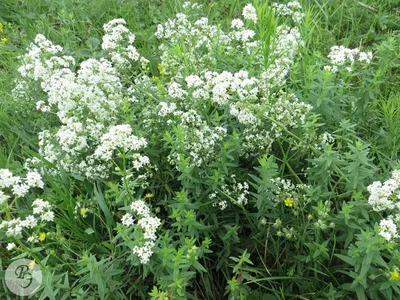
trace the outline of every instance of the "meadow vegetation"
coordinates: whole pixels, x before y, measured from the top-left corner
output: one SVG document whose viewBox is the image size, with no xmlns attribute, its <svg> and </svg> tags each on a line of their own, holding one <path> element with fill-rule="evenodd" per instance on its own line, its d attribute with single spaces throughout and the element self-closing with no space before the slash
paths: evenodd
<svg viewBox="0 0 400 300">
<path fill-rule="evenodd" d="M 197 1 L 165 0 L 1 0 L 0 8 L 0 264 L 3 271 L 14 259 L 27 258 L 39 266 L 43 274 L 43 283 L 32 298 L 50 299 L 398 299 L 400 295 L 400 11 L 400 0 L 327 1 L 319 0 L 284 1 L 202 0 Z M 0 299 L 16 299 L 2 279 Z"/>
</svg>

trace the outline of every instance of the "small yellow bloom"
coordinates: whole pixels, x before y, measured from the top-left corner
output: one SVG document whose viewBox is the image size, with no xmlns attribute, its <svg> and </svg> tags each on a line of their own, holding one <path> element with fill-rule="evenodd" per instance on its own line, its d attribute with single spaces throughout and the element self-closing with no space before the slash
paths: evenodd
<svg viewBox="0 0 400 300">
<path fill-rule="evenodd" d="M 32 270 L 33 269 L 35 265 L 35 261 L 33 259 L 28 265 L 29 269 Z"/>
<path fill-rule="evenodd" d="M 86 215 L 87 210 L 85 210 L 87 209 L 83 207 L 81 208 L 80 209 L 80 213 L 82 216 Z"/>
<path fill-rule="evenodd" d="M 394 280 L 400 280 L 400 273 L 397 271 L 393 271 L 395 272 L 391 272 L 391 279 Z"/>
<path fill-rule="evenodd" d="M 6 38 L 1 38 L 1 41 L 5 43 L 6 42 L 9 40 Z"/>
<path fill-rule="evenodd" d="M 284 202 L 287 207 L 292 207 L 294 202 L 293 199 L 292 199 L 288 197 L 288 198 L 285 199 Z"/>
<path fill-rule="evenodd" d="M 147 193 L 145 196 L 145 198 L 152 198 L 153 196 L 153 194 L 151 193 Z"/>
<path fill-rule="evenodd" d="M 39 239 L 40 241 L 44 241 L 46 237 L 46 233 L 40 233 L 39 235 Z"/>
</svg>

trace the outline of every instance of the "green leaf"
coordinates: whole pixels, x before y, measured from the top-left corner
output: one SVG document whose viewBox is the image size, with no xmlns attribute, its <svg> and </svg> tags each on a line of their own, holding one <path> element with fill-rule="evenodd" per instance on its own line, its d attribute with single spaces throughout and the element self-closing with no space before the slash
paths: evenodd
<svg viewBox="0 0 400 300">
<path fill-rule="evenodd" d="M 115 225 L 115 223 L 111 213 L 102 193 L 100 189 L 99 184 L 94 184 L 94 192 L 96 200 L 99 205 L 105 216 L 107 225 L 109 229 L 114 227 Z"/>
<path fill-rule="evenodd" d="M 380 286 L 379 290 L 382 291 L 391 287 L 392 285 L 392 283 L 390 282 L 385 282 Z"/>
<path fill-rule="evenodd" d="M 337 257 L 344 261 L 348 264 L 352 266 L 355 264 L 355 259 L 348 256 L 343 255 L 339 254 L 333 254 Z"/>
<path fill-rule="evenodd" d="M 357 299 L 360 300 L 367 300 L 367 296 L 366 298 L 364 287 L 360 284 L 358 284 L 355 289 L 355 291 L 357 295 Z"/>
</svg>

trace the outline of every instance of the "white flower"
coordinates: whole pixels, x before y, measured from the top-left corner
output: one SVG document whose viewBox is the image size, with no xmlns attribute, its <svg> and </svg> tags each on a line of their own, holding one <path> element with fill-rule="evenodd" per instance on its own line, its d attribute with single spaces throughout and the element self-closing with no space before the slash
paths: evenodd
<svg viewBox="0 0 400 300">
<path fill-rule="evenodd" d="M 124 124 L 120 125 L 113 126 L 109 129 L 107 133 L 103 135 L 100 139 L 101 143 L 97 148 L 94 153 L 94 157 L 102 160 L 107 161 L 111 160 L 114 150 L 119 149 L 123 150 L 125 153 L 132 150 L 136 151 L 143 147 L 144 147 L 148 144 L 144 138 L 139 138 L 132 134 L 132 128 L 128 124 Z"/>
<path fill-rule="evenodd" d="M 148 263 L 148 262 L 150 258 L 153 253 L 152 248 L 155 245 L 152 243 L 146 243 L 143 247 L 136 246 L 132 249 L 133 253 L 137 255 L 140 259 L 141 263 L 144 264 Z"/>
<path fill-rule="evenodd" d="M 174 82 L 170 84 L 168 88 L 168 95 L 173 98 L 182 99 L 187 95 L 187 93 L 186 91 L 182 89 L 180 84 L 176 82 Z"/>
<path fill-rule="evenodd" d="M 46 201 L 45 201 L 41 199 L 36 199 L 33 203 L 32 205 L 33 209 L 33 214 L 42 214 L 46 211 L 51 209 L 51 204 Z"/>
<path fill-rule="evenodd" d="M 252 20 L 255 23 L 257 23 L 257 17 L 256 10 L 252 4 L 248 4 L 243 8 L 243 12 L 242 12 L 244 19 L 248 20 Z"/>
<path fill-rule="evenodd" d="M 121 218 L 121 223 L 126 226 L 130 226 L 134 224 L 134 220 L 131 214 L 127 213 Z"/>
<path fill-rule="evenodd" d="M 389 179 L 382 184 L 382 183 L 378 181 L 374 182 L 366 188 L 370 194 L 368 202 L 372 206 L 375 211 L 391 210 L 394 209 L 395 205 L 391 199 L 389 198 L 395 190 L 399 187 L 398 183 L 394 180 Z"/>
<path fill-rule="evenodd" d="M 30 236 L 27 240 L 27 242 L 31 242 L 35 243 L 38 242 L 38 236 L 37 235 L 34 235 Z"/>
<path fill-rule="evenodd" d="M 189 88 L 202 86 L 204 83 L 204 82 L 199 76 L 195 75 L 190 75 L 185 78 L 186 84 L 187 82 L 187 87 Z"/>
<path fill-rule="evenodd" d="M 231 25 L 232 28 L 237 29 L 242 29 L 244 26 L 244 24 L 242 20 L 240 19 L 233 19 Z"/>
<path fill-rule="evenodd" d="M 23 227 L 30 228 L 34 228 L 37 224 L 37 220 L 34 216 L 30 215 L 31 216 L 26 217 L 26 219 L 20 222 L 21 226 Z"/>
<path fill-rule="evenodd" d="M 175 103 L 171 103 L 169 104 L 165 102 L 160 102 L 159 104 L 158 111 L 158 115 L 162 117 L 164 117 L 168 115 L 169 114 L 173 113 L 176 109 L 176 105 Z"/>
<path fill-rule="evenodd" d="M 141 217 L 148 217 L 150 214 L 150 210 L 149 208 L 143 200 L 138 200 L 134 202 L 130 206 L 132 210 L 133 211 Z"/>
<path fill-rule="evenodd" d="M 11 198 L 7 195 L 5 194 L 4 193 L 4 192 L 0 190 L 0 206 L 7 201 L 7 199 Z"/>
<path fill-rule="evenodd" d="M 381 220 L 379 226 L 380 226 L 380 230 L 379 234 L 383 237 L 388 241 L 389 241 L 395 238 L 398 238 L 397 230 L 397 226 L 396 225 L 391 218 L 389 218 Z"/>
<path fill-rule="evenodd" d="M 29 186 L 26 184 L 17 184 L 13 186 L 12 191 L 15 196 L 20 197 L 24 197 L 27 193 L 29 190 Z"/>
<path fill-rule="evenodd" d="M 155 36 L 159 39 L 161 39 L 164 35 L 164 27 L 160 24 L 158 24 L 157 29 L 155 33 Z"/>
<path fill-rule="evenodd" d="M 138 171 L 139 170 L 145 166 L 148 166 L 150 163 L 150 159 L 146 156 L 145 156 L 138 154 L 134 154 L 132 158 L 133 158 L 132 165 L 134 169 Z"/>
<path fill-rule="evenodd" d="M 26 176 L 26 183 L 27 183 L 29 187 L 36 187 L 43 188 L 44 184 L 41 176 L 37 171 L 29 171 Z"/>
<path fill-rule="evenodd" d="M 8 243 L 6 248 L 9 252 L 10 251 L 16 247 L 15 243 Z"/>
<path fill-rule="evenodd" d="M 367 64 L 371 63 L 372 57 L 372 52 L 368 52 L 368 53 L 360 51 L 358 48 L 350 49 L 343 46 L 332 46 L 328 55 L 331 61 L 331 64 L 335 66 L 340 66 L 347 65 L 345 69 L 349 72 L 351 71 L 351 67 L 356 61 L 363 62 Z"/>
<path fill-rule="evenodd" d="M 0 188 L 8 188 L 20 182 L 20 177 L 16 176 L 13 176 L 12 172 L 7 169 L 0 169 Z"/>
<path fill-rule="evenodd" d="M 36 104 L 36 109 L 42 111 L 42 112 L 46 112 L 50 111 L 50 107 L 46 105 L 45 101 L 39 100 L 41 101 L 37 101 Z"/>
<path fill-rule="evenodd" d="M 50 222 L 53 221 L 54 217 L 54 212 L 50 211 L 49 211 L 45 212 L 45 213 L 41 215 L 42 220 Z"/>
<path fill-rule="evenodd" d="M 138 221 L 138 225 L 143 228 L 144 232 L 144 238 L 150 240 L 155 240 L 156 238 L 156 232 L 157 228 L 161 225 L 161 221 L 160 219 L 156 217 L 152 217 L 148 216 L 143 218 Z"/>
</svg>

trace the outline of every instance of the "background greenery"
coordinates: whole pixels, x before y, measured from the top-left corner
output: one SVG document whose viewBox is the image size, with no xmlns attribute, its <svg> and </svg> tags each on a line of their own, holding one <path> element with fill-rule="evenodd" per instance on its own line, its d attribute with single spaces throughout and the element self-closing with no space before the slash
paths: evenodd
<svg viewBox="0 0 400 300">
<path fill-rule="evenodd" d="M 170 287 L 169 293 L 153 290 L 152 296 L 158 299 L 170 299 L 172 290 L 177 293 L 176 298 L 221 299 L 313 299 L 396 299 L 400 294 L 398 281 L 379 280 L 374 277 L 394 270 L 400 257 L 397 247 L 382 246 L 379 239 L 370 234 L 378 215 L 371 214 L 366 202 L 366 186 L 374 180 L 387 178 L 390 171 L 400 166 L 400 0 L 339 1 L 303 0 L 305 20 L 300 29 L 306 45 L 301 50 L 301 57 L 293 67 L 287 89 L 295 93 L 303 101 L 311 104 L 317 117 L 307 125 L 333 134 L 337 141 L 336 147 L 324 149 L 315 157 L 311 159 L 314 164 L 308 184 L 317 187 L 310 192 L 318 204 L 303 209 L 301 218 L 285 212 L 282 205 L 282 220 L 302 233 L 296 240 L 288 241 L 271 237 L 274 229 L 261 229 L 221 222 L 216 232 L 208 234 L 215 240 L 218 236 L 221 242 L 210 247 L 214 254 L 206 255 L 210 248 L 206 239 L 203 241 L 199 266 L 193 262 L 191 272 L 182 267 L 179 274 L 163 280 L 160 285 Z M 159 76 L 158 40 L 154 36 L 157 24 L 162 23 L 182 10 L 183 1 L 175 0 L 97 0 L 55 0 L 1 0 L 0 5 L 0 21 L 3 25 L 0 48 L 0 168 L 19 169 L 25 158 L 32 156 L 37 149 L 37 132 L 52 122 L 35 112 L 22 109 L 12 98 L 11 94 L 19 65 L 18 58 L 39 32 L 50 40 L 61 45 L 79 61 L 92 56 L 92 38 L 102 39 L 103 24 L 114 18 L 125 18 L 128 27 L 136 36 L 136 47 L 150 62 L 152 76 Z M 38 253 L 43 261 L 56 259 L 58 247 L 64 249 L 59 270 L 45 269 L 47 284 L 40 296 L 54 298 L 107 299 L 147 298 L 153 284 L 151 279 L 144 279 L 148 270 L 139 268 L 134 271 L 125 267 L 124 258 L 113 243 L 112 223 L 91 234 L 86 234 L 87 224 L 77 222 L 70 216 L 66 216 L 64 226 L 53 238 L 54 242 Z M 350 48 L 359 47 L 373 51 L 374 59 L 368 70 L 350 78 L 324 79 L 321 65 L 333 45 L 343 45 Z M 276 162 L 269 158 L 260 158 L 259 163 L 251 172 L 256 186 L 260 187 L 275 174 L 289 174 L 291 170 L 301 177 L 302 170 L 309 165 L 304 159 L 310 157 L 297 150 L 289 150 L 290 141 L 282 140 L 275 150 Z M 51 197 L 62 199 L 95 197 L 98 203 L 115 201 L 122 192 L 117 187 L 76 182 L 63 173 L 57 178 L 47 179 Z M 190 203 L 184 194 L 178 194 L 160 202 L 184 213 L 199 211 L 197 218 L 204 221 L 195 226 L 186 224 L 184 246 L 175 239 L 165 238 L 164 244 L 168 247 L 171 262 L 180 254 L 172 252 L 174 247 L 186 253 L 194 243 L 191 237 L 209 232 L 207 214 L 201 203 Z M 231 20 L 239 16 L 246 1 L 238 0 L 203 1 L 197 1 L 204 5 L 204 15 L 228 28 Z M 330 200 L 335 204 L 330 210 L 330 221 L 336 226 L 327 232 L 317 232 L 306 220 L 308 214 L 318 215 L 324 208 L 324 200 Z M 2 243 L 0 253 L 1 265 L 7 266 L 11 258 Z M 238 219 L 248 217 L 240 212 L 230 211 L 230 217 Z M 190 286 L 180 280 L 186 277 L 193 279 Z M 0 296 L 12 298 L 4 289 Z M 104 209 L 99 208 L 99 219 L 103 218 Z M 256 219 L 260 219 L 256 212 L 249 212 Z M 154 195 L 158 200 L 163 195 Z"/>
</svg>

